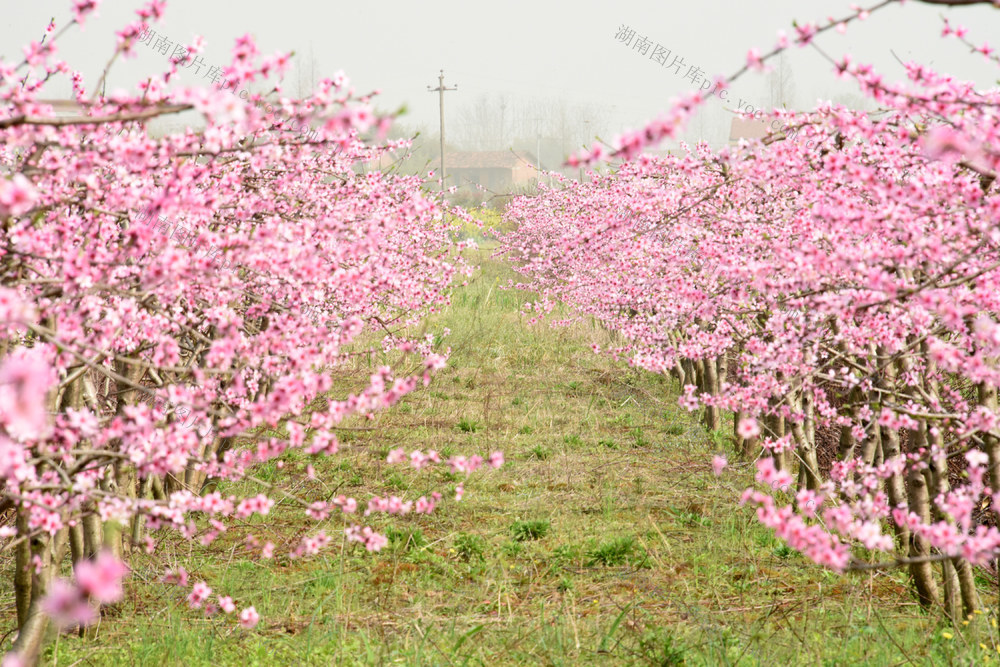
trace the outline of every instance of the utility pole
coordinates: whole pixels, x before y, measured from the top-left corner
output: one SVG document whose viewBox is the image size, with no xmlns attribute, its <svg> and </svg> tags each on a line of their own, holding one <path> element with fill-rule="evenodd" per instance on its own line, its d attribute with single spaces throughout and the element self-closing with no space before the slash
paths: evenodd
<svg viewBox="0 0 1000 667">
<path fill-rule="evenodd" d="M 536 151 L 537 173 L 537 179 L 540 184 L 542 180 L 543 175 L 540 158 L 540 131 L 536 131 Z"/>
<path fill-rule="evenodd" d="M 537 184 L 541 185 L 543 176 L 541 162 L 540 148 L 541 128 L 541 124 L 542 118 L 537 117 L 535 118 L 536 124 L 536 148 Z"/>
<path fill-rule="evenodd" d="M 457 91 L 458 87 L 457 84 L 451 88 L 445 87 L 444 82 L 443 68 L 439 75 L 439 86 L 436 88 L 427 87 L 429 92 L 439 92 L 440 128 L 440 152 L 441 160 L 440 164 L 441 190 L 443 193 L 445 189 L 445 179 L 446 175 L 445 168 L 445 144 L 444 121 L 444 92 L 449 91 Z"/>
</svg>

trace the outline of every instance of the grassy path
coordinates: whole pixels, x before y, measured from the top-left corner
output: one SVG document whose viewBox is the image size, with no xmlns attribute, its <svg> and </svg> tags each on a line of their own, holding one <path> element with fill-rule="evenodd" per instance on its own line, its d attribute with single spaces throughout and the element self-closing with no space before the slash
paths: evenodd
<svg viewBox="0 0 1000 667">
<path fill-rule="evenodd" d="M 775 541 L 735 499 L 751 480 L 746 468 L 735 467 L 716 480 L 709 465 L 715 445 L 691 416 L 677 408 L 675 384 L 595 355 L 588 346 L 606 335 L 584 323 L 569 328 L 527 327 L 518 312 L 525 295 L 498 289 L 511 275 L 482 253 L 483 268 L 435 323 L 450 328 L 454 353 L 448 368 L 430 384 L 359 430 L 345 433 L 345 453 L 318 467 L 318 481 L 305 479 L 305 457 L 289 454 L 274 481 L 311 499 L 338 493 L 406 493 L 408 498 L 460 480 L 445 473 L 418 473 L 382 463 L 394 447 L 470 454 L 504 450 L 508 464 L 502 469 L 471 478 L 462 503 L 448 503 L 432 516 L 396 519 L 389 547 L 375 555 L 336 545 L 319 558 L 297 561 L 280 555 L 315 525 L 280 504 L 254 531 L 279 546 L 272 562 L 246 556 L 238 535 L 207 547 L 166 537 L 161 549 L 195 563 L 191 577 L 256 605 L 264 620 L 250 633 L 186 609 L 177 589 L 152 582 L 153 566 L 138 559 L 131 597 L 108 614 L 93 641 L 63 636 L 56 650 L 59 664 L 174 664 L 197 665 L 353 664 L 462 665 L 529 664 L 892 664 L 904 652 L 916 663 L 946 664 L 964 650 L 960 636 L 950 640 L 915 610 L 900 574 L 840 577 L 813 566 Z M 862 603 L 872 592 L 881 603 L 874 607 Z"/>
</svg>

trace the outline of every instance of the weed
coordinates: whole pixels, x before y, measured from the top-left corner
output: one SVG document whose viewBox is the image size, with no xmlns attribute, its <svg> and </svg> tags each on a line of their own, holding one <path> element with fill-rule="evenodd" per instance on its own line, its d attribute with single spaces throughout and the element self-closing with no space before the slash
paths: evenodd
<svg viewBox="0 0 1000 667">
<path fill-rule="evenodd" d="M 634 423 L 634 416 L 629 412 L 622 412 L 617 415 L 610 420 L 609 419 L 609 424 L 615 426 L 621 426 L 632 427 Z"/>
<path fill-rule="evenodd" d="M 609 449 L 615 450 L 619 449 L 618 443 L 613 440 L 609 439 L 601 439 L 598 441 L 598 445 L 605 447 Z"/>
<path fill-rule="evenodd" d="M 728 433 L 722 429 L 717 429 L 710 432 L 709 436 L 714 448 L 720 450 L 724 449 L 727 444 L 731 442 L 731 439 Z"/>
<path fill-rule="evenodd" d="M 454 547 L 457 553 L 458 557 L 465 561 L 470 561 L 474 559 L 482 561 L 486 547 L 486 542 L 481 536 L 459 533 L 456 537 L 454 543 Z"/>
<path fill-rule="evenodd" d="M 587 566 L 599 564 L 606 566 L 619 566 L 626 563 L 636 550 L 636 545 L 633 537 L 618 537 L 598 545 L 587 552 Z"/>
<path fill-rule="evenodd" d="M 407 530 L 389 526 L 386 530 L 385 534 L 389 541 L 390 546 L 402 552 L 406 552 L 426 546 L 427 540 L 420 529 Z"/>
<path fill-rule="evenodd" d="M 536 459 L 541 460 L 546 460 L 551 456 L 551 452 L 547 449 L 540 445 L 537 445 L 530 450 L 529 450 L 531 455 Z"/>
<path fill-rule="evenodd" d="M 763 531 L 755 534 L 755 541 L 757 545 L 765 549 L 771 549 L 779 544 L 778 540 L 771 531 Z"/>
<path fill-rule="evenodd" d="M 555 548 L 551 554 L 550 561 L 556 565 L 562 565 L 574 562 L 579 558 L 580 548 L 574 545 L 562 545 Z"/>
<path fill-rule="evenodd" d="M 687 527 L 706 526 L 710 526 L 712 523 L 711 519 L 689 509 L 685 510 L 678 510 L 671 507 L 668 511 L 677 518 L 680 523 Z"/>
<path fill-rule="evenodd" d="M 550 528 L 550 522 L 542 520 L 530 520 L 528 521 L 517 521 L 511 527 L 511 532 L 514 540 L 519 542 L 529 540 L 536 540 L 544 538 L 547 535 Z"/>
<path fill-rule="evenodd" d="M 636 448 L 640 448 L 645 447 L 651 444 L 649 440 L 645 438 L 643 428 L 639 426 L 632 429 L 630 435 Z"/>
<path fill-rule="evenodd" d="M 518 433 L 522 435 L 529 435 L 534 432 L 534 428 L 529 425 L 525 425 L 519 428 Z"/>
<path fill-rule="evenodd" d="M 670 667 L 687 664 L 684 657 L 685 650 L 682 644 L 665 628 L 655 628 L 646 631 L 639 642 L 639 650 L 648 663 L 660 667 Z"/>
<path fill-rule="evenodd" d="M 255 473 L 257 477 L 266 482 L 272 482 L 276 478 L 278 471 L 276 460 L 271 460 L 256 468 Z"/>
<path fill-rule="evenodd" d="M 399 473 L 393 471 L 385 480 L 385 488 L 392 490 L 403 490 L 407 488 L 407 483 Z"/>
<path fill-rule="evenodd" d="M 504 544 L 501 548 L 502 553 L 509 558 L 516 558 L 523 552 L 524 548 L 520 542 L 514 541 Z"/>
<path fill-rule="evenodd" d="M 563 442 L 568 445 L 574 446 L 578 446 L 583 444 L 583 440 L 580 436 L 575 434 L 563 436 Z"/>
<path fill-rule="evenodd" d="M 786 559 L 797 554 L 796 551 L 785 544 L 779 544 L 772 552 L 774 556 L 782 559 Z"/>
<path fill-rule="evenodd" d="M 458 423 L 457 426 L 462 432 L 473 433 L 477 432 L 480 428 L 480 425 L 477 421 L 462 417 Z"/>
</svg>

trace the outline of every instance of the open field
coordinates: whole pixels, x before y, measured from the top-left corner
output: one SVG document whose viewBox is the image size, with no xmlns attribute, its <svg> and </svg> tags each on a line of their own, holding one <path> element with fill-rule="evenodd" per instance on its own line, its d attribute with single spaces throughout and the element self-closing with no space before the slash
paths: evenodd
<svg viewBox="0 0 1000 667">
<path fill-rule="evenodd" d="M 508 463 L 500 470 L 471 476 L 461 503 L 445 502 L 434 515 L 391 519 L 390 546 L 377 554 L 337 543 L 315 559 L 289 560 L 285 554 L 315 524 L 281 503 L 245 530 L 277 544 L 274 561 L 243 556 L 243 532 L 236 528 L 208 547 L 164 535 L 155 565 L 184 560 L 192 578 L 257 608 L 263 621 L 250 632 L 188 609 L 178 588 L 154 582 L 155 564 L 135 553 L 125 601 L 107 609 L 94 638 L 61 637 L 44 658 L 47 663 L 66 665 L 176 664 L 197 665 L 350 664 L 492 665 L 497 664 L 894 664 L 903 656 L 912 664 L 965 664 L 997 657 L 995 618 L 980 614 L 958 632 L 920 613 L 901 573 L 839 576 L 811 564 L 775 540 L 736 499 L 751 480 L 746 463 L 733 465 L 717 480 L 710 467 L 711 455 L 727 448 L 724 437 L 709 438 L 695 417 L 677 407 L 677 384 L 595 355 L 588 344 L 606 342 L 606 334 L 583 322 L 571 328 L 528 327 L 517 311 L 528 295 L 498 288 L 513 274 L 483 250 L 470 254 L 483 267 L 429 329 L 450 328 L 454 353 L 447 368 L 396 407 L 343 432 L 344 453 L 317 465 L 317 480 L 306 479 L 304 454 L 290 453 L 282 464 L 302 474 L 277 477 L 288 491 L 312 499 L 348 492 L 365 499 L 370 492 L 416 495 L 460 480 L 446 472 L 421 472 L 383 464 L 388 450 L 398 447 L 480 455 L 503 449 Z M 1 600 L 6 627 L 12 626 L 13 593 L 6 589 Z M 339 535 L 339 517 L 324 526 Z"/>
</svg>

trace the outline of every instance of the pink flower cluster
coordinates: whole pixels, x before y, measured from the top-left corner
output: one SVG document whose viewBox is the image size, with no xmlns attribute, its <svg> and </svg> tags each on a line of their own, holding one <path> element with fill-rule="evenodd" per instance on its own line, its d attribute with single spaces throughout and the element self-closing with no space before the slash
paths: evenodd
<svg viewBox="0 0 1000 667">
<path fill-rule="evenodd" d="M 568 162 L 575 165 L 610 156 L 627 161 L 616 169 L 511 201 L 504 214 L 509 227 L 501 251 L 525 279 L 517 287 L 539 294 L 523 311 L 538 322 L 562 302 L 575 311 L 569 319 L 589 316 L 621 341 L 611 348 L 594 342 L 593 349 L 651 372 L 674 375 L 681 389 L 678 405 L 690 411 L 704 409 L 706 421 L 718 428 L 720 412 L 732 412 L 740 444 L 761 448 L 756 480 L 767 489 L 747 492 L 761 519 L 789 544 L 820 563 L 841 570 L 851 566 L 851 547 L 891 553 L 911 538 L 922 560 L 951 555 L 977 565 L 1000 555 L 997 530 L 982 524 L 975 509 L 1000 492 L 982 479 L 986 443 L 999 436 L 1000 413 L 993 394 L 1000 385 L 1000 120 L 1000 90 L 986 90 L 916 63 L 906 63 L 907 82 L 890 84 L 872 67 L 846 56 L 834 60 L 833 75 L 855 79 L 863 93 L 886 112 L 874 115 L 826 102 L 806 113 L 770 112 L 782 128 L 763 139 L 717 150 L 701 144 L 664 157 L 640 153 L 675 132 L 703 101 L 696 94 L 676 101 L 666 113 L 642 129 L 625 134 L 611 150 L 585 151 Z M 847 18 L 800 24 L 770 50 L 751 49 L 737 74 L 760 69 L 790 45 L 805 46 L 827 31 L 842 31 L 875 13 L 855 6 Z M 947 461 L 961 450 L 973 455 L 962 463 L 968 477 L 954 487 Z M 908 508 L 909 493 L 918 482 L 931 486 L 927 506 Z M 836 442 L 832 469 L 825 475 L 817 447 Z M 969 42 L 965 30 L 958 35 L 993 65 L 1000 64 L 992 47 Z M 796 504 L 779 507 L 769 494 L 794 494 Z M 726 463 L 718 456 L 711 465 L 719 475 Z M 945 36 L 959 32 L 946 24 Z"/>
<path fill-rule="evenodd" d="M 205 616 L 213 616 L 220 612 L 231 616 L 236 610 L 236 604 L 230 595 L 217 595 L 215 602 L 210 601 L 214 590 L 205 582 L 200 581 L 193 584 L 190 592 L 186 597 L 186 601 L 190 609 L 203 609 Z M 182 566 L 173 571 L 168 571 L 162 581 L 167 584 L 172 584 L 182 588 L 188 588 L 189 575 Z M 241 611 L 238 618 L 239 625 L 245 629 L 251 629 L 256 626 L 259 621 L 259 615 L 253 606 L 249 606 Z"/>
<path fill-rule="evenodd" d="M 369 552 L 378 552 L 388 544 L 388 540 L 385 536 L 375 532 L 369 527 L 362 527 L 354 525 L 345 529 L 345 535 L 348 542 L 357 542 L 363 544 Z"/>
<path fill-rule="evenodd" d="M 256 473 L 263 464 L 287 475 L 284 458 L 293 449 L 318 458 L 339 453 L 335 429 L 350 419 L 369 419 L 430 380 L 447 362 L 448 350 L 417 332 L 431 314 L 450 303 L 452 280 L 473 271 L 452 239 L 443 202 L 425 192 L 422 177 L 391 173 L 357 173 L 355 166 L 407 145 L 407 141 L 382 141 L 393 118 L 375 114 L 372 96 L 356 97 L 342 73 L 323 80 L 302 99 L 281 97 L 281 123 L 256 100 L 185 84 L 178 72 L 202 66 L 203 39 L 182 47 L 135 90 L 95 94 L 59 55 L 61 32 L 51 23 L 43 40 L 26 46 L 23 64 L 0 62 L 0 153 L 13 172 L 0 174 L 0 256 L 18 258 L 0 267 L 0 339 L 0 485 L 28 521 L 26 530 L 3 526 L 0 541 L 60 539 L 94 510 L 108 540 L 133 519 L 143 532 L 168 530 L 204 544 L 275 511 L 277 499 L 317 521 L 358 511 L 358 500 L 342 496 L 326 502 L 279 492 Z M 235 43 L 231 62 L 216 73 L 233 82 L 257 82 L 268 90 L 289 64 L 287 53 L 263 57 L 250 36 Z M 80 587 L 53 583 L 53 606 L 63 619 L 91 620 L 84 608 L 111 593 L 83 588 L 92 574 L 83 560 L 77 564 Z M 126 56 L 151 39 L 166 9 L 163 0 L 147 0 L 117 35 L 116 55 Z M 392 347 L 409 359 L 383 368 L 338 394 L 332 376 L 367 353 L 378 353 L 389 329 Z M 161 137 L 149 134 L 147 122 L 177 112 L 194 112 L 201 126 Z M 415 501 L 373 500 L 376 511 L 430 513 L 442 496 L 430 492 Z M 213 599 L 207 582 L 190 589 L 188 604 L 235 613 L 231 599 Z M 64 84 L 79 103 L 70 124 L 48 102 Z M 193 493 L 211 479 L 239 482 L 237 495 Z M 349 528 L 349 538 L 377 551 L 385 540 L 368 528 Z M 77 24 L 93 16 L 98 0 L 68 2 Z M 326 542 L 317 535 L 301 546 L 301 555 L 312 554 Z M 206 246 L 237 271 L 217 271 L 216 259 L 198 251 Z M 245 627 L 256 625 L 258 615 L 250 606 L 240 616 Z M 475 457 L 455 464 L 470 472 L 483 464 Z M 144 533 L 139 542 L 153 552 L 159 541 Z M 413 463 L 444 463 L 432 452 Z M 499 452 L 489 459 L 495 468 L 503 462 Z M 257 546 L 267 558 L 276 546 Z M 40 562 L 53 573 L 63 564 Z M 173 575 L 187 587 L 186 572 Z M 147 405 L 152 394 L 164 403 Z"/>
<path fill-rule="evenodd" d="M 102 604 L 110 604 L 118 601 L 123 597 L 122 580 L 129 570 L 127 566 L 110 553 L 105 551 L 100 553 L 94 560 L 81 560 L 74 566 L 75 584 L 60 577 L 55 578 L 50 584 L 49 590 L 42 603 L 42 609 L 61 627 L 86 626 L 97 620 L 97 607 Z"/>
</svg>

